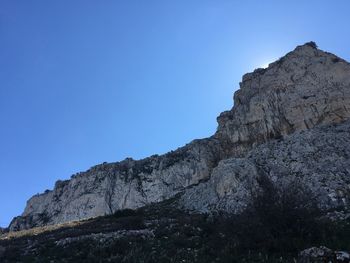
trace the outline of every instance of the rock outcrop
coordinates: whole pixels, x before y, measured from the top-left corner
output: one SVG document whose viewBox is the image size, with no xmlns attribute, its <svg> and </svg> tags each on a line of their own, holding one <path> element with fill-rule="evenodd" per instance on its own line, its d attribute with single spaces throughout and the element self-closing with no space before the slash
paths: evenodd
<svg viewBox="0 0 350 263">
<path fill-rule="evenodd" d="M 213 168 L 217 165 L 222 148 L 219 141 L 215 139 L 196 140 L 173 152 L 160 156 L 154 156 L 138 161 L 129 158 L 121 162 L 108 164 L 107 163 L 96 166 L 85 172 L 74 175 L 70 180 L 56 182 L 54 189 L 32 197 L 29 201 L 22 216 L 14 218 L 9 227 L 11 231 L 49 224 L 54 224 L 110 214 L 118 210 L 128 208 L 134 209 L 150 203 L 158 202 L 172 197 L 187 187 L 208 179 Z"/>
<path fill-rule="evenodd" d="M 206 182 L 187 190 L 181 198 L 184 208 L 204 212 L 209 212 L 213 210 L 221 210 L 239 213 L 248 205 L 251 198 L 251 193 L 257 190 L 259 186 L 258 181 L 262 176 L 267 178 L 279 187 L 288 189 L 294 186 L 302 188 L 310 193 L 309 199 L 314 198 L 320 208 L 324 210 L 334 209 L 346 212 L 350 205 L 350 119 L 340 124 L 322 125 L 309 130 L 301 131 L 262 144 L 249 151 L 244 158 L 231 158 L 223 160 L 213 170 L 211 178 Z"/>
<path fill-rule="evenodd" d="M 96 166 L 85 172 L 75 175 L 69 180 L 56 182 L 54 189 L 32 197 L 28 202 L 23 214 L 12 221 L 9 227 L 11 231 L 49 224 L 59 223 L 113 213 L 117 210 L 127 208 L 135 208 L 168 199 L 181 193 L 184 207 L 204 211 L 215 209 L 224 209 L 237 212 L 243 209 L 249 197 L 246 184 L 254 182 L 254 178 L 263 171 L 276 181 L 281 178 L 298 176 L 316 192 L 320 193 L 322 204 L 328 207 L 348 204 L 349 184 L 349 123 L 336 126 L 326 126 L 345 122 L 350 116 L 350 64 L 334 55 L 317 49 L 315 43 L 311 42 L 297 48 L 265 69 L 258 69 L 251 73 L 244 75 L 240 88 L 234 95 L 234 107 L 229 111 L 222 113 L 218 118 L 219 125 L 216 133 L 210 138 L 194 141 L 183 147 L 161 156 L 154 156 L 138 161 L 130 159 L 115 163 L 107 163 Z M 273 139 L 281 139 L 276 141 L 267 142 Z"/>
<path fill-rule="evenodd" d="M 299 263 L 321 263 L 325 262 L 340 263 L 346 263 L 350 262 L 350 255 L 348 252 L 344 251 L 334 251 L 326 247 L 322 246 L 320 247 L 312 247 L 304 250 L 300 252 L 298 260 Z"/>
<path fill-rule="evenodd" d="M 317 49 L 315 43 L 311 42 L 297 48 L 277 61 L 272 63 L 265 69 L 258 69 L 251 73 L 244 75 L 239 89 L 234 96 L 234 106 L 231 111 L 223 112 L 218 118 L 219 127 L 215 137 L 225 138 L 236 146 L 231 149 L 233 153 L 241 153 L 241 148 L 248 144 L 255 145 L 264 141 L 300 130 L 308 129 L 323 123 L 338 123 L 347 119 L 350 115 L 349 109 L 350 93 L 350 64 L 332 54 Z"/>
</svg>

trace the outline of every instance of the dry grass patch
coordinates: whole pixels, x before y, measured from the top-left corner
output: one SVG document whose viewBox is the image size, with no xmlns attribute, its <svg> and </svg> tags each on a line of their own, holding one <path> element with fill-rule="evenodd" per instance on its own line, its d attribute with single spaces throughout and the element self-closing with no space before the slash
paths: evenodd
<svg viewBox="0 0 350 263">
<path fill-rule="evenodd" d="M 70 221 L 72 222 L 68 222 L 59 224 L 45 226 L 39 227 L 33 227 L 35 228 L 25 230 L 10 232 L 0 235 L 0 240 L 5 240 L 27 236 L 32 236 L 37 235 L 59 229 L 65 227 L 74 227 L 79 226 L 86 223 L 86 221 Z"/>
</svg>

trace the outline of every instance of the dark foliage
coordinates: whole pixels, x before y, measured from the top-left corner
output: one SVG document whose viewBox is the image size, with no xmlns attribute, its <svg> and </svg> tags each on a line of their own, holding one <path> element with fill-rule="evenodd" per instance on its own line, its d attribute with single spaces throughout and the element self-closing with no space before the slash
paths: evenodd
<svg viewBox="0 0 350 263">
<path fill-rule="evenodd" d="M 316 242 L 321 242 L 323 233 L 327 223 L 319 219 L 322 212 L 318 209 L 316 201 L 311 192 L 304 188 L 301 184 L 296 181 L 287 185 L 277 187 L 267 176 L 261 176 L 258 180 L 259 186 L 259 190 L 255 190 L 252 195 L 252 203 L 242 215 L 235 217 L 235 225 L 240 225 L 238 232 L 240 244 L 243 249 L 248 248 L 253 249 L 267 253 L 280 253 L 282 254 L 295 253 L 304 247 L 310 246 Z"/>
<path fill-rule="evenodd" d="M 142 210 L 125 209 L 123 210 L 117 210 L 113 215 L 113 217 L 119 218 L 124 217 L 141 216 L 143 215 Z"/>
<path fill-rule="evenodd" d="M 232 215 L 225 213 L 218 213 L 214 215 L 195 214 L 176 209 L 176 199 L 169 200 L 136 210 L 125 210 L 119 211 L 112 215 L 90 220 L 73 228 L 63 228 L 35 236 L 25 237 L 9 240 L 0 240 L 0 247 L 7 247 L 2 262 L 133 262 L 268 262 L 285 262 L 293 262 L 299 251 L 309 247 L 323 245 L 335 249 L 350 250 L 350 220 L 338 223 L 320 219 L 321 213 L 317 207 L 311 193 L 296 181 L 284 186 L 277 186 L 266 177 L 261 177 L 258 181 L 260 190 L 252 189 L 253 195 L 251 205 L 241 215 Z M 64 238 L 86 236 L 93 233 L 109 233 L 120 230 L 138 230 L 147 229 L 153 231 L 154 237 L 136 236 L 127 236 L 102 242 L 89 238 L 81 239 L 64 246 L 57 246 L 55 242 Z"/>
</svg>

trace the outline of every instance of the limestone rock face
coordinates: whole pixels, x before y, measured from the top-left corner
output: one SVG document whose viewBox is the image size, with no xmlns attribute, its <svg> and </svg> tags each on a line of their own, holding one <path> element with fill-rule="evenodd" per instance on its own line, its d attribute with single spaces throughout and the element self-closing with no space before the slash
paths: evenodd
<svg viewBox="0 0 350 263">
<path fill-rule="evenodd" d="M 251 73 L 244 75 L 239 89 L 234 96 L 234 106 L 231 111 L 223 112 L 218 118 L 219 127 L 216 136 L 227 139 L 240 147 L 233 147 L 233 152 L 239 152 L 241 146 L 252 142 L 256 144 L 277 136 L 288 134 L 295 131 L 313 128 L 316 125 L 324 123 L 338 123 L 350 117 L 350 65 L 345 61 L 331 54 L 315 48 L 315 44 L 311 42 L 297 48 L 269 66 L 267 69 L 258 69 Z"/>
<path fill-rule="evenodd" d="M 27 203 L 24 213 L 19 217 L 14 218 L 9 227 L 11 231 L 49 224 L 54 224 L 104 215 L 113 213 L 117 210 L 128 208 L 134 209 L 150 203 L 161 201 L 172 197 L 187 187 L 208 179 L 211 173 L 212 168 L 216 166 L 219 160 L 221 148 L 219 141 L 215 139 L 206 139 L 195 141 L 174 151 L 161 156 L 153 156 L 142 160 L 136 161 L 130 158 L 120 162 L 108 164 L 107 163 L 96 166 L 85 172 L 74 175 L 70 180 L 56 182 L 54 189 L 32 197 Z"/>
<path fill-rule="evenodd" d="M 239 90 L 235 92 L 233 109 L 223 113 L 218 117 L 219 126 L 215 135 L 206 139 L 196 140 L 177 150 L 160 156 L 154 156 L 138 161 L 129 159 L 119 162 L 98 165 L 85 172 L 73 176 L 70 180 L 57 182 L 53 190 L 32 197 L 27 203 L 25 210 L 21 216 L 14 218 L 9 227 L 11 231 L 93 217 L 112 213 L 118 209 L 135 208 L 170 198 L 181 193 L 184 207 L 204 211 L 215 209 L 224 209 L 239 213 L 244 208 L 249 197 L 249 186 L 254 185 L 257 177 L 262 170 L 275 180 L 299 175 L 307 184 L 315 184 L 315 191 L 319 191 L 324 206 L 332 206 L 336 203 L 345 204 L 348 200 L 349 157 L 348 152 L 348 124 L 337 126 L 326 126 L 346 121 L 350 116 L 350 64 L 334 55 L 317 49 L 314 43 L 308 43 L 297 48 L 272 64 L 266 69 L 258 69 L 244 76 Z M 267 141 L 285 136 L 286 139 L 282 141 Z M 311 129 L 309 133 L 298 132 Z M 294 133 L 290 138 L 286 136 Z"/>
<path fill-rule="evenodd" d="M 275 139 L 256 147 L 246 154 L 246 158 L 231 158 L 220 161 L 217 167 L 213 170 L 211 178 L 206 182 L 187 190 L 181 198 L 183 206 L 188 209 L 204 212 L 208 212 L 212 210 L 221 210 L 238 213 L 246 207 L 251 199 L 251 195 L 258 187 L 257 179 L 264 175 L 279 187 L 297 185 L 309 190 L 313 198 L 317 199 L 318 206 L 323 210 L 334 209 L 342 210 L 350 208 L 350 119 L 340 124 L 322 125 L 309 130 L 297 132 L 279 139 Z"/>
</svg>

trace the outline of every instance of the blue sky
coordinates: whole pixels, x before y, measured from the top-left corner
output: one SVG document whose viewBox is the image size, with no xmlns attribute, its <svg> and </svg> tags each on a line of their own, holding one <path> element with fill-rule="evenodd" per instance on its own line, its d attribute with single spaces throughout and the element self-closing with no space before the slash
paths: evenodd
<svg viewBox="0 0 350 263">
<path fill-rule="evenodd" d="M 142 158 L 156 153 L 160 154 L 181 146 L 195 138 L 207 137 L 214 133 L 217 127 L 216 118 L 220 112 L 232 108 L 232 96 L 243 74 L 277 59 L 298 45 L 311 40 L 316 41 L 320 48 L 350 60 L 350 1 L 328 1 L 234 1 L 214 0 L 104 1 L 79 0 L 37 1 L 1 0 L 0 5 L 0 226 L 6 226 L 13 217 L 22 213 L 27 199 L 35 194 L 52 188 L 56 180 L 69 178 L 73 174 L 105 161 L 110 162 L 121 160 L 127 157 Z"/>
</svg>

